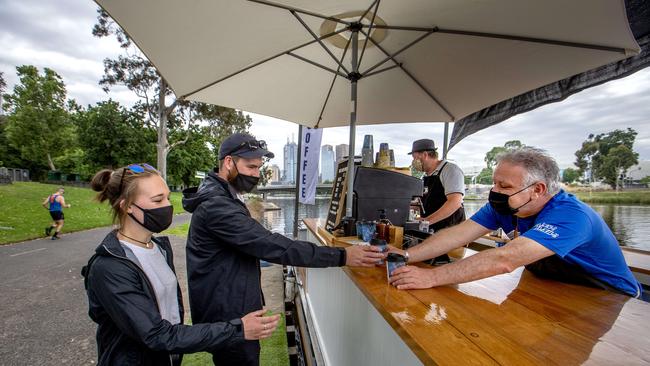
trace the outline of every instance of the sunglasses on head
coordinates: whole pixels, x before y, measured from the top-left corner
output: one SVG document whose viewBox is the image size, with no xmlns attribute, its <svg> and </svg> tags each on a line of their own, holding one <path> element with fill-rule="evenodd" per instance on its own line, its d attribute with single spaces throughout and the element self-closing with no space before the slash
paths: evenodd
<svg viewBox="0 0 650 366">
<path fill-rule="evenodd" d="M 263 140 L 251 140 L 249 141 L 245 141 L 240 144 L 234 148 L 232 149 L 227 153 L 224 155 L 231 155 L 241 149 L 246 147 L 247 148 L 252 151 L 259 149 L 267 149 L 267 145 L 265 141 Z"/>
<path fill-rule="evenodd" d="M 128 170 L 136 174 L 144 173 L 146 171 L 153 171 L 157 172 L 157 170 L 152 166 L 146 163 L 138 163 L 136 164 L 131 164 L 123 168 L 120 182 L 119 189 L 120 194 L 122 193 L 123 183 L 125 174 L 127 170 Z"/>
</svg>

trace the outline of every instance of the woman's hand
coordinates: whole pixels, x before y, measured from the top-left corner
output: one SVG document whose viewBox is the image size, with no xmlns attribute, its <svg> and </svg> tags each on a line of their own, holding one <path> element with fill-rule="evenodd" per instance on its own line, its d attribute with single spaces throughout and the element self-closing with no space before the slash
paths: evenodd
<svg viewBox="0 0 650 366">
<path fill-rule="evenodd" d="M 267 311 L 263 309 L 261 310 L 255 311 L 248 314 L 241 318 L 244 335 L 245 340 L 255 340 L 267 338 L 274 332 L 279 322 L 280 316 L 279 314 L 270 316 L 263 316 Z"/>
</svg>

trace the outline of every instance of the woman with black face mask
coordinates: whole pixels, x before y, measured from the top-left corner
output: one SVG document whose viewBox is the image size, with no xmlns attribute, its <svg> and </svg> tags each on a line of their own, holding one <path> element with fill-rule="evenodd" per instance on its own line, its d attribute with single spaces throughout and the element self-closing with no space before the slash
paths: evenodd
<svg viewBox="0 0 650 366">
<path fill-rule="evenodd" d="M 183 313 L 182 296 L 174 270 L 172 247 L 167 237 L 154 237 L 153 233 L 159 233 L 171 226 L 173 215 L 173 207 L 169 201 L 170 191 L 157 170 L 148 164 L 132 164 L 121 169 L 100 171 L 95 176 L 91 184 L 100 202 L 109 201 L 117 228 L 106 236 L 82 271 L 88 296 L 90 318 L 97 323 L 98 365 L 180 365 L 183 353 L 213 350 L 227 344 L 270 337 L 278 322 L 279 316 L 264 317 L 262 311 L 254 312 L 228 321 L 190 326 L 183 325 Z"/>
</svg>

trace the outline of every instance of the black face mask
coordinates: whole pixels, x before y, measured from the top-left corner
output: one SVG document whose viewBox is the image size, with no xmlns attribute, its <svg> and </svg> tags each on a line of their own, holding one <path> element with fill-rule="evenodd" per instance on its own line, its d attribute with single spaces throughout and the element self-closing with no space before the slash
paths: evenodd
<svg viewBox="0 0 650 366">
<path fill-rule="evenodd" d="M 173 205 L 152 209 L 144 209 L 134 203 L 133 205 L 138 208 L 143 212 L 144 216 L 144 222 L 140 222 L 135 216 L 130 213 L 128 215 L 135 221 L 149 231 L 155 233 L 159 233 L 165 230 L 171 225 L 173 217 Z"/>
<path fill-rule="evenodd" d="M 243 175 L 240 173 L 238 171 L 236 164 L 234 164 L 237 175 L 229 182 L 238 192 L 243 193 L 251 192 L 255 188 L 259 182 L 260 178 L 259 177 Z"/>
<path fill-rule="evenodd" d="M 521 208 L 527 204 L 532 201 L 532 197 L 525 203 L 520 206 L 516 208 L 511 208 L 508 202 L 509 198 L 525 190 L 535 184 L 534 183 L 510 195 L 500 193 L 490 190 L 488 200 L 493 209 L 500 215 L 512 215 L 516 214 L 519 210 Z"/>
</svg>

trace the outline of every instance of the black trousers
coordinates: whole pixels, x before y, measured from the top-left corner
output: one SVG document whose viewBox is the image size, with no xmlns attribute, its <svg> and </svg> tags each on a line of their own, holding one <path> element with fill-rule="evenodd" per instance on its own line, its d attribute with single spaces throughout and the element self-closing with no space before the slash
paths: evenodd
<svg viewBox="0 0 650 366">
<path fill-rule="evenodd" d="M 260 347 L 259 340 L 251 341 L 245 340 L 245 341 L 230 345 L 220 349 L 217 351 L 212 353 L 213 362 L 215 366 L 259 366 Z"/>
</svg>

